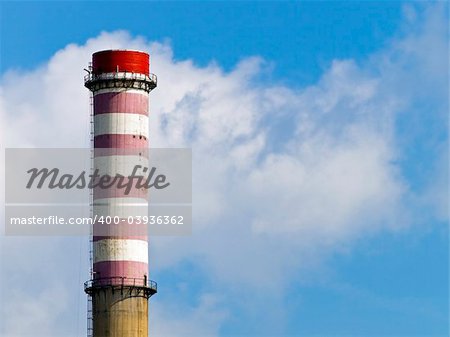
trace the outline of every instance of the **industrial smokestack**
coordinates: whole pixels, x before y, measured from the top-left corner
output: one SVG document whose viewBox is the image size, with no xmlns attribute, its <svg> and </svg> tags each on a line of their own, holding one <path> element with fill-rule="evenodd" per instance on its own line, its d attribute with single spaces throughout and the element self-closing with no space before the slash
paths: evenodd
<svg viewBox="0 0 450 337">
<path fill-rule="evenodd" d="M 93 214 L 97 219 L 93 226 L 92 243 L 92 279 L 85 284 L 85 290 L 92 304 L 92 328 L 87 332 L 94 337 L 148 337 L 148 298 L 156 293 L 156 283 L 149 280 L 147 227 L 138 225 L 133 216 L 147 211 L 148 205 L 147 190 L 134 187 L 127 195 L 121 190 L 113 187 L 108 189 L 94 188 L 93 193 Z M 138 165 L 147 166 L 149 92 L 156 87 L 156 76 L 150 74 L 149 55 L 143 52 L 126 50 L 105 50 L 93 54 L 92 63 L 85 78 L 85 85 L 93 94 L 93 168 L 112 176 L 121 174 L 128 178 L 131 172 L 128 168 Z"/>
</svg>

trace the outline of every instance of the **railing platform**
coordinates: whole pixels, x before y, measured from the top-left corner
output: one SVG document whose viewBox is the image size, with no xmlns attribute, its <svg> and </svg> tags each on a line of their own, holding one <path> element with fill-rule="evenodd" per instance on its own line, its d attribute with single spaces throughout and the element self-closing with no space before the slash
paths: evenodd
<svg viewBox="0 0 450 337">
<path fill-rule="evenodd" d="M 149 74 L 148 76 L 145 74 L 125 72 L 119 72 L 107 73 L 95 74 L 91 72 L 84 76 L 84 80 L 85 86 L 92 91 L 95 91 L 103 89 L 116 88 L 125 88 L 142 89 L 148 92 L 156 88 L 157 84 L 157 76 L 154 74 Z"/>
<path fill-rule="evenodd" d="M 108 288 L 119 289 L 135 289 L 142 290 L 147 298 L 148 298 L 157 293 L 157 284 L 155 281 L 149 280 L 145 278 L 138 278 L 116 277 L 109 277 L 107 278 L 99 278 L 90 280 L 84 283 L 84 288 L 86 293 L 90 295 L 99 290 Z"/>
</svg>

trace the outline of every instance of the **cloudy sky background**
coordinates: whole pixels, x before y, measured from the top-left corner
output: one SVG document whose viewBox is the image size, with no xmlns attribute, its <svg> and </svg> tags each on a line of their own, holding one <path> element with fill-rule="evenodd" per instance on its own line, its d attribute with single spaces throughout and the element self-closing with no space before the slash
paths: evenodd
<svg viewBox="0 0 450 337">
<path fill-rule="evenodd" d="M 150 301 L 150 333 L 157 336 L 448 336 L 448 66 L 448 5 L 444 3 L 349 3 L 261 4 L 188 3 L 154 4 L 133 3 L 130 8 L 143 17 L 120 21 L 119 3 L 39 3 L 1 3 L 0 133 L 3 147 L 89 147 L 89 93 L 83 86 L 83 71 L 95 50 L 115 48 L 150 50 L 152 71 L 158 75 L 158 88 L 151 93 L 150 144 L 154 147 L 191 147 L 193 151 L 193 234 L 189 237 L 154 237 L 150 243 L 151 278 L 158 282 L 159 293 Z M 88 277 L 87 238 L 1 237 L 1 336 L 81 336 L 85 334 L 86 298 L 81 285 Z"/>
</svg>

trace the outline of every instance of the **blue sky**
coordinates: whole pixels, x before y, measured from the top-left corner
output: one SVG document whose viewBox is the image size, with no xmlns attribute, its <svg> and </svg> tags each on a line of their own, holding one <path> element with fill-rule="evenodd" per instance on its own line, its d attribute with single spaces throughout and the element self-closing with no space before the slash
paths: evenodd
<svg viewBox="0 0 450 337">
<path fill-rule="evenodd" d="M 150 253 L 152 277 L 158 282 L 160 291 L 151 301 L 153 335 L 240 336 L 448 336 L 449 329 L 447 196 L 448 28 L 448 3 L 378 2 L 101 2 L 38 2 L 1 2 L 1 29 L 2 147 L 50 146 L 44 127 L 31 132 L 34 125 L 59 126 L 66 117 L 74 122 L 72 128 L 56 132 L 64 146 L 82 146 L 85 116 L 78 118 L 72 109 L 46 96 L 47 81 L 41 90 L 32 80 L 66 74 L 67 82 L 61 86 L 61 93 L 82 100 L 88 97 L 77 78 L 93 47 L 149 46 L 154 61 L 152 68 L 162 84 L 151 95 L 155 143 L 164 146 L 190 146 L 194 152 L 194 168 L 204 180 L 194 180 L 194 228 L 192 238 L 155 238 Z M 13 248 L 10 260 L 3 259 L 2 288 L 4 309 L 27 292 L 17 278 L 28 277 L 31 264 L 46 263 L 51 270 L 60 269 L 54 288 L 33 284 L 38 307 L 51 307 L 45 299 L 61 291 L 69 305 L 58 307 L 59 312 L 30 319 L 36 326 L 49 317 L 47 336 L 82 335 L 85 297 L 80 288 L 87 271 L 85 239 L 28 239 L 3 237 L 1 241 L 3 258 Z M 2 335 L 19 336 L 10 312 Z M 212 164 L 206 172 L 200 163 L 204 160 L 224 160 L 224 170 Z M 235 183 L 236 177 L 246 180 L 240 186 L 225 188 L 221 182 Z M 34 247 L 42 252 L 41 257 L 19 245 Z M 61 247 L 68 247 L 63 256 L 55 256 Z M 64 118 L 52 112 L 56 105 Z M 35 276 L 44 283 L 45 274 Z M 222 123 L 231 125 L 224 132 Z M 35 91 L 24 96 L 26 89 Z"/>
<path fill-rule="evenodd" d="M 2 68 L 16 67 L 29 68 L 46 61 L 50 55 L 68 43 L 81 43 L 103 31 L 125 29 L 134 35 L 144 35 L 150 40 L 171 39 L 176 59 L 192 59 L 202 66 L 215 59 L 224 69 L 230 69 L 244 57 L 258 55 L 276 63 L 275 80 L 292 80 L 295 85 L 314 81 L 333 58 L 351 58 L 360 59 L 379 48 L 397 31 L 402 13 L 402 2 L 329 2 L 284 3 L 270 2 L 207 2 L 201 3 L 189 2 L 46 2 L 37 1 L 29 3 L 3 2 L 2 31 L 2 47 L 9 52 L 2 54 Z M 123 13 L 125 3 L 127 16 Z"/>
</svg>

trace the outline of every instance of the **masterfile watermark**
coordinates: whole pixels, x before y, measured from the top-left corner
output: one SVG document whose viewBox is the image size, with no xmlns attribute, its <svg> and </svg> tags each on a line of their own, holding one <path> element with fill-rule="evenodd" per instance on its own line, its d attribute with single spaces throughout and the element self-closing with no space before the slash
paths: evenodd
<svg viewBox="0 0 450 337">
<path fill-rule="evenodd" d="M 5 233 L 11 235 L 90 235 L 93 231 L 99 235 L 121 235 L 125 232 L 133 232 L 137 235 L 190 235 L 192 214 L 191 206 L 192 198 L 192 162 L 190 149 L 5 149 L 5 187 L 6 220 Z"/>
<path fill-rule="evenodd" d="M 168 187 L 171 183 L 166 181 L 166 177 L 163 173 L 155 176 L 156 168 L 154 167 L 150 168 L 139 165 L 135 165 L 132 172 L 129 176 L 118 174 L 111 176 L 107 174 L 99 175 L 99 169 L 95 169 L 92 174 L 88 174 L 83 170 L 77 177 L 72 174 L 64 174 L 60 175 L 60 171 L 57 167 L 52 169 L 46 168 L 33 168 L 26 171 L 31 175 L 25 188 L 30 189 L 34 187 L 40 189 L 47 183 L 47 188 L 52 189 L 58 188 L 61 189 L 69 189 L 73 188 L 82 189 L 86 188 L 91 189 L 96 188 L 107 189 L 115 187 L 118 189 L 124 189 L 124 194 L 128 195 L 133 187 L 137 189 L 143 188 L 148 189 L 152 188 L 161 189 Z M 36 178 L 39 178 L 36 184 L 35 185 Z"/>
</svg>

